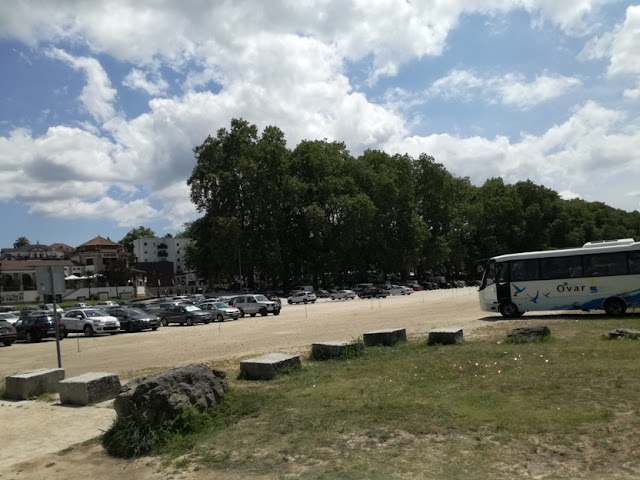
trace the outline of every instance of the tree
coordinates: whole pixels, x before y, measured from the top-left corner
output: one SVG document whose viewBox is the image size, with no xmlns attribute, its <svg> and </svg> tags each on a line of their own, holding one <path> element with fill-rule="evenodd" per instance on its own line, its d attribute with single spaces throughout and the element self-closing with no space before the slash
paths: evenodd
<svg viewBox="0 0 640 480">
<path fill-rule="evenodd" d="M 130 230 L 125 236 L 119 243 L 124 246 L 128 253 L 133 253 L 134 248 L 133 245 L 135 239 L 146 237 L 155 237 L 155 233 L 150 229 L 143 226 Z"/>
<path fill-rule="evenodd" d="M 27 237 L 21 236 L 17 238 L 12 247 L 16 249 L 26 245 L 30 245 L 30 242 Z"/>
<path fill-rule="evenodd" d="M 132 276 L 132 272 L 125 260 L 115 259 L 105 264 L 104 267 L 100 273 L 104 276 L 109 285 L 116 287 L 116 296 L 118 296 L 118 286 L 122 286 L 127 285 Z"/>
</svg>

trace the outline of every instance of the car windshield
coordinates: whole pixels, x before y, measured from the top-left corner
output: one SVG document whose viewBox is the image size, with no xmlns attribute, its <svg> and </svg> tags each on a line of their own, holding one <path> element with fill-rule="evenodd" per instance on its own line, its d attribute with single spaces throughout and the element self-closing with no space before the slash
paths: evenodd
<svg viewBox="0 0 640 480">
<path fill-rule="evenodd" d="M 184 307 L 185 311 L 191 312 L 192 311 L 197 311 L 201 310 L 201 309 L 193 305 L 185 305 Z"/>
<path fill-rule="evenodd" d="M 214 304 L 215 309 L 216 308 L 229 308 L 231 307 L 227 304 L 222 302 L 218 302 Z"/>
<path fill-rule="evenodd" d="M 257 295 L 256 294 L 255 299 L 260 302 L 264 302 L 269 301 L 264 295 Z"/>
<path fill-rule="evenodd" d="M 136 308 L 132 308 L 130 309 L 126 309 L 125 311 L 129 316 L 138 318 L 147 317 L 147 314 L 143 311 L 140 310 Z"/>
<path fill-rule="evenodd" d="M 88 317 L 99 317 L 106 316 L 106 313 L 101 310 L 96 309 L 94 310 L 84 310 L 85 315 Z"/>
</svg>

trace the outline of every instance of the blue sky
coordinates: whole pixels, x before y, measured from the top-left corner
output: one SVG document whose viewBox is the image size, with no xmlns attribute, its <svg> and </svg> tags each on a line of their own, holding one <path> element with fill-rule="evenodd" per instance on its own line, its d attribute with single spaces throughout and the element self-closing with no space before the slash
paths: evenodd
<svg viewBox="0 0 640 480">
<path fill-rule="evenodd" d="M 412 155 L 429 154 L 455 175 L 469 177 L 476 186 L 498 175 L 509 183 L 529 179 L 559 192 L 563 197 L 597 201 L 629 211 L 640 209 L 640 5 L 622 1 L 572 0 L 403 1 L 399 0 L 236 1 L 230 2 L 151 0 L 100 2 L 8 0 L 0 3 L 0 247 L 10 247 L 20 235 L 44 244 L 63 242 L 75 247 L 98 235 L 118 241 L 131 229 L 143 225 L 162 235 L 181 231 L 184 223 L 197 218 L 185 183 L 195 163 L 192 148 L 237 117 L 262 127 L 273 124 L 284 131 L 290 149 L 304 139 L 343 140 L 354 156 L 369 148 Z"/>
</svg>

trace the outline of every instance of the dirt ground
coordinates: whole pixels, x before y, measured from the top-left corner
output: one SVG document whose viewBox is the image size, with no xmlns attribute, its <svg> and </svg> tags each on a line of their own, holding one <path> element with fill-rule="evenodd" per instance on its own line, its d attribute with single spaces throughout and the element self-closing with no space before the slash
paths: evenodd
<svg viewBox="0 0 640 480">
<path fill-rule="evenodd" d="M 237 375 L 240 360 L 274 352 L 307 354 L 313 342 L 356 339 L 366 332 L 384 328 L 405 328 L 409 339 L 424 338 L 432 328 L 463 327 L 465 338 L 473 335 L 473 330 L 501 318 L 480 311 L 476 290 L 472 288 L 418 292 L 411 295 L 369 300 L 334 301 L 322 299 L 312 305 L 284 305 L 280 316 L 246 317 L 235 321 L 190 327 L 170 326 L 161 328 L 157 331 L 88 338 L 72 335 L 60 343 L 62 364 L 67 378 L 87 372 L 116 372 L 122 381 L 185 364 L 201 362 L 226 371 L 232 380 Z M 156 458 L 142 458 L 131 462 L 109 458 L 97 442 L 87 442 L 107 429 L 115 417 L 111 402 L 85 407 L 63 407 L 53 398 L 19 402 L 0 400 L 0 479 L 30 479 L 64 480 L 113 478 L 142 480 L 164 478 L 197 480 L 205 477 L 203 472 L 165 472 Z M 44 341 L 38 344 L 19 344 L 0 348 L 0 373 L 1 377 L 32 369 L 58 367 L 55 341 Z"/>
</svg>

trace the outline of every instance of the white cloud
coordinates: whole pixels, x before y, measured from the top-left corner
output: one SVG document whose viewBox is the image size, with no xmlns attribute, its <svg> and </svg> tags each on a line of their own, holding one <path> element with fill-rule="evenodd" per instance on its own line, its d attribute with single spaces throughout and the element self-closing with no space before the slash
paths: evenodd
<svg viewBox="0 0 640 480">
<path fill-rule="evenodd" d="M 132 69 L 130 73 L 125 78 L 123 81 L 123 85 L 134 90 L 141 90 L 152 96 L 160 96 L 165 94 L 169 84 L 158 74 L 153 75 L 151 80 L 146 73 L 138 69 Z"/>
<path fill-rule="evenodd" d="M 459 70 L 454 70 L 445 77 L 436 80 L 428 90 L 428 95 L 457 100 L 468 101 L 480 98 L 493 103 L 498 103 L 524 110 L 559 97 L 563 95 L 572 88 L 581 85 L 581 81 L 576 78 L 561 76 L 540 75 L 528 83 L 521 74 L 505 74 L 501 76 L 488 77 L 482 78 L 469 71 Z"/>
<path fill-rule="evenodd" d="M 624 113 L 605 108 L 592 102 L 588 102 L 580 108 L 565 122 L 550 128 L 540 136 L 524 135 L 519 142 L 511 142 L 505 137 L 500 136 L 493 139 L 477 137 L 459 138 L 446 134 L 421 137 L 415 136 L 387 144 L 384 150 L 400 153 L 408 153 L 415 157 L 423 153 L 431 154 L 452 173 L 462 176 L 469 176 L 473 183 L 480 184 L 490 177 L 501 177 L 510 183 L 527 178 L 560 192 L 583 192 L 583 197 L 603 198 L 601 189 L 606 180 L 615 177 L 619 188 L 606 194 L 612 198 L 623 192 L 633 190 L 637 183 L 640 170 L 640 159 L 628 152 L 640 151 L 640 124 L 629 124 Z"/>
<path fill-rule="evenodd" d="M 116 99 L 117 91 L 111 87 L 111 83 L 106 73 L 98 61 L 92 58 L 84 57 L 74 57 L 60 49 L 51 47 L 45 52 L 50 57 L 63 61 L 76 70 L 81 70 L 85 72 L 87 79 L 87 85 L 83 88 L 80 99 L 85 108 L 93 117 L 97 121 L 101 122 L 109 119 L 114 116 L 114 109 L 111 103 Z"/>
<path fill-rule="evenodd" d="M 623 93 L 623 97 L 630 99 L 635 100 L 640 98 L 640 83 L 639 83 L 637 88 L 629 89 L 625 89 Z"/>
<path fill-rule="evenodd" d="M 631 7 L 627 9 L 625 22 L 617 32 L 611 46 L 611 59 L 609 69 L 609 74 L 614 75 L 629 73 L 636 74 L 640 74 L 640 5 Z"/>
</svg>

